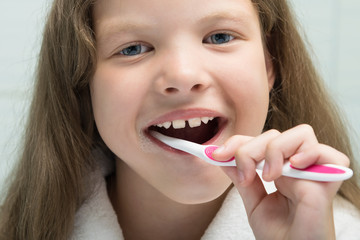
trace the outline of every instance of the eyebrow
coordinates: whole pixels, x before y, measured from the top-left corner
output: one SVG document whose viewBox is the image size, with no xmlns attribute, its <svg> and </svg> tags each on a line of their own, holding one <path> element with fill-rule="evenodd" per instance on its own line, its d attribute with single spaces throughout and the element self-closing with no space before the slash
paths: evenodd
<svg viewBox="0 0 360 240">
<path fill-rule="evenodd" d="M 138 22 L 120 21 L 121 22 L 117 22 L 116 25 L 111 24 L 107 24 L 109 25 L 104 27 L 110 30 L 108 30 L 104 32 L 109 32 L 118 31 L 125 32 L 136 29 L 142 29 L 149 28 L 150 26 L 149 24 L 145 23 Z"/>
<path fill-rule="evenodd" d="M 219 21 L 221 20 L 226 21 L 228 20 L 239 23 L 240 24 L 247 24 L 251 23 L 250 18 L 250 14 L 246 12 L 242 11 L 235 12 L 231 11 L 220 11 L 216 12 L 213 12 L 205 16 L 200 18 L 197 22 L 202 23 L 214 21 Z"/>
<path fill-rule="evenodd" d="M 139 21 L 140 22 L 132 21 L 116 20 L 116 22 L 114 21 L 107 23 L 103 26 L 102 26 L 100 31 L 97 29 L 95 29 L 95 32 L 98 32 L 97 37 L 98 35 L 98 41 L 108 40 L 114 34 L 124 33 L 132 31 L 135 29 L 138 31 L 145 30 L 143 29 L 148 29 L 152 26 L 151 25 L 147 23 Z"/>
<path fill-rule="evenodd" d="M 116 34 L 120 34 L 133 31 L 135 30 L 140 32 L 146 29 L 150 29 L 153 25 L 146 21 L 139 21 L 119 20 L 115 20 L 103 25 L 98 38 L 98 42 L 106 41 L 110 40 L 112 36 L 116 33 Z M 196 24 L 203 24 L 207 22 L 226 21 L 230 21 L 238 23 L 244 25 L 251 23 L 249 14 L 243 11 L 236 12 L 232 11 L 216 11 L 201 17 L 195 20 Z"/>
</svg>

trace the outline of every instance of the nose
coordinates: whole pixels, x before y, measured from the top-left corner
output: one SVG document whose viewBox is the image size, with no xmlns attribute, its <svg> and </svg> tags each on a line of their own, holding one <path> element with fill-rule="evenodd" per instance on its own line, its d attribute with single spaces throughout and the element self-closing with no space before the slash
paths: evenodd
<svg viewBox="0 0 360 240">
<path fill-rule="evenodd" d="M 162 58 L 160 66 L 161 66 L 160 74 L 155 85 L 158 92 L 165 96 L 181 96 L 186 97 L 200 93 L 206 90 L 211 84 L 211 79 L 209 74 L 206 70 L 206 64 L 201 60 L 201 56 L 194 49 L 184 48 L 181 47 L 167 53 L 165 57 Z"/>
</svg>

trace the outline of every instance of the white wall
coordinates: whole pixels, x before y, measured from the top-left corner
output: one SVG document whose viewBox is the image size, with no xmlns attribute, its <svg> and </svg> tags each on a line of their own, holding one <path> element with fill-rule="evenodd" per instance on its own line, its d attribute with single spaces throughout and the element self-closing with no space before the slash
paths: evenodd
<svg viewBox="0 0 360 240">
<path fill-rule="evenodd" d="M 21 136 L 26 111 L 31 93 L 31 87 L 42 30 L 44 17 L 48 8 L 49 0 L 15 0 L 11 1 L 0 1 L 1 12 L 0 17 L 0 139 L 0 187 L 14 160 L 17 152 L 16 146 Z M 360 33 L 359 29 L 360 21 L 360 1 L 354 0 L 293 0 L 298 15 L 307 33 L 317 57 L 319 68 L 335 97 L 343 108 L 356 131 L 360 133 L 360 97 L 358 93 L 360 86 L 359 72 L 360 68 Z"/>
<path fill-rule="evenodd" d="M 0 7 L 1 11 L 0 18 L 0 114 L 0 189 L 5 176 L 16 158 L 15 156 L 17 152 L 16 146 L 20 138 L 25 116 L 31 93 L 31 86 L 40 43 L 42 27 L 47 9 L 46 8 L 49 1 L 43 0 L 15 0 L 11 1 L 0 1 Z"/>
<path fill-rule="evenodd" d="M 360 67 L 360 1 L 356 0 L 291 0 L 301 23 L 310 43 L 312 44 L 314 55 L 317 65 L 329 88 L 334 97 L 337 101 L 350 123 L 352 129 L 353 144 L 357 153 L 357 160 L 360 161 L 359 147 L 360 139 L 360 73 L 359 75 Z"/>
</svg>

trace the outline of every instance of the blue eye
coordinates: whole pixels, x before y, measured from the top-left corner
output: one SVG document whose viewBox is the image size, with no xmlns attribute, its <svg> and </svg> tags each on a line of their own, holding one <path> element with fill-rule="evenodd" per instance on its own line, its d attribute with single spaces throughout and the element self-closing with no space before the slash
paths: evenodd
<svg viewBox="0 0 360 240">
<path fill-rule="evenodd" d="M 119 54 L 121 55 L 128 56 L 133 56 L 137 55 L 150 51 L 151 49 L 150 47 L 140 44 L 133 44 L 135 45 L 131 45 L 121 50 L 120 50 Z"/>
<path fill-rule="evenodd" d="M 221 44 L 227 43 L 234 39 L 234 36 L 231 35 L 226 33 L 217 33 L 210 36 L 204 41 L 205 43 L 218 44 L 218 45 Z"/>
</svg>

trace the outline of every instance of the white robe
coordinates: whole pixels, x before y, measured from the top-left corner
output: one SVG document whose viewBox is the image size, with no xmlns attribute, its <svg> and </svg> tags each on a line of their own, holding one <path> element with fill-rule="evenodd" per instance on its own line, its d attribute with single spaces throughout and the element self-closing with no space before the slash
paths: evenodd
<svg viewBox="0 0 360 240">
<path fill-rule="evenodd" d="M 120 240 L 124 239 L 120 225 L 118 223 L 116 214 L 112 206 L 108 196 L 104 175 L 109 172 L 109 166 L 103 167 L 94 173 L 90 178 L 89 186 L 94 187 L 93 192 L 76 213 L 74 229 L 70 240 Z M 242 199 L 234 187 L 229 192 L 216 216 L 210 224 L 201 239 L 205 240 L 256 239 L 249 225 Z M 360 212 L 352 204 L 337 195 L 334 201 L 334 210 L 335 228 L 337 239 L 350 240 L 360 240 Z"/>
</svg>

